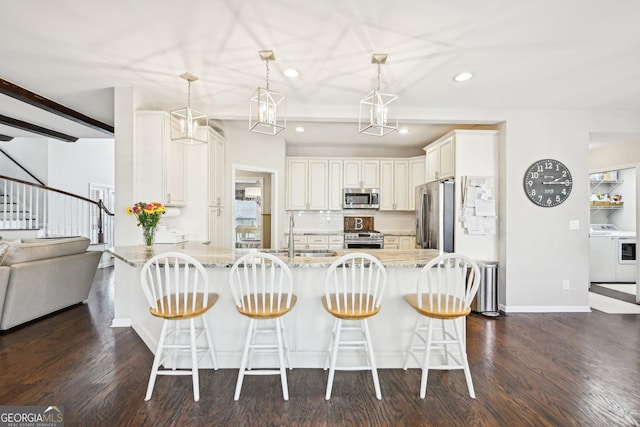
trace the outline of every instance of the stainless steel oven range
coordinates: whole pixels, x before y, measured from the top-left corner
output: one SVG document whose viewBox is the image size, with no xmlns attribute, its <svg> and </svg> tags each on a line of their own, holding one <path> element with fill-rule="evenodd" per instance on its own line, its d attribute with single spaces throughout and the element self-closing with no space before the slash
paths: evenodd
<svg viewBox="0 0 640 427">
<path fill-rule="evenodd" d="M 384 237 L 383 233 L 375 231 L 369 231 L 365 232 L 344 232 L 344 241 L 345 249 L 383 249 L 384 243 Z"/>
</svg>

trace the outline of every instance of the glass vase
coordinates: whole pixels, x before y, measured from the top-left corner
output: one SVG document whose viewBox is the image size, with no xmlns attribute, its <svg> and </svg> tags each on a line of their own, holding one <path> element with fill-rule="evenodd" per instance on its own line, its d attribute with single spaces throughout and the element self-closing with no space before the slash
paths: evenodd
<svg viewBox="0 0 640 427">
<path fill-rule="evenodd" d="M 150 247 L 154 244 L 156 228 L 143 228 L 143 235 L 145 246 Z"/>
</svg>

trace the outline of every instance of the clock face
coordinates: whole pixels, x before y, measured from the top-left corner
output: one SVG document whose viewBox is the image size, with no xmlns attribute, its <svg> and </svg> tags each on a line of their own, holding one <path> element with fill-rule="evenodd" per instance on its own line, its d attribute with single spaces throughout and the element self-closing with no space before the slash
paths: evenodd
<svg viewBox="0 0 640 427">
<path fill-rule="evenodd" d="M 567 167 L 562 163 L 556 160 L 550 159 L 544 159 L 533 163 L 526 171 L 523 182 L 525 192 L 530 200 L 535 204 L 542 207 L 554 207 L 564 202 L 568 197 L 572 188 L 572 177 Z"/>
</svg>

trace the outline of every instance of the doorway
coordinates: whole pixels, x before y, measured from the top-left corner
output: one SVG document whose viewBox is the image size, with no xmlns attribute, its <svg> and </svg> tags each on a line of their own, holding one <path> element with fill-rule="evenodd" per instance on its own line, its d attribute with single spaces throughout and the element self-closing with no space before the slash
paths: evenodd
<svg viewBox="0 0 640 427">
<path fill-rule="evenodd" d="M 590 243 L 590 306 L 600 311 L 617 313 L 637 311 L 637 306 L 633 307 L 640 298 L 640 288 L 638 278 L 638 266 L 636 258 L 636 237 L 638 218 L 636 209 L 639 193 L 637 167 L 626 165 L 592 172 L 589 177 L 591 194 L 590 199 L 591 222 Z"/>
<path fill-rule="evenodd" d="M 234 198 L 232 206 L 233 230 L 233 248 L 242 248 L 268 249 L 277 247 L 277 233 L 271 232 L 276 229 L 277 220 L 276 209 L 276 187 L 277 176 L 275 171 L 249 166 L 233 165 L 233 190 Z"/>
</svg>

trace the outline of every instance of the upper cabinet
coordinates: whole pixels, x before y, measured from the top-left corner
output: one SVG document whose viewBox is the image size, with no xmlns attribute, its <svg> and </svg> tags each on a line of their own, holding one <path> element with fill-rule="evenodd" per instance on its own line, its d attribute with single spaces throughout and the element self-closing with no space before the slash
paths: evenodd
<svg viewBox="0 0 640 427">
<path fill-rule="evenodd" d="M 455 162 L 455 139 L 453 135 L 449 135 L 425 147 L 426 156 L 426 182 L 445 179 L 454 177 L 455 172 L 454 168 Z"/>
<path fill-rule="evenodd" d="M 380 210 L 409 210 L 414 208 L 409 205 L 409 161 L 405 159 L 385 159 L 380 161 Z"/>
<path fill-rule="evenodd" d="M 170 131 L 169 114 L 161 111 L 137 111 L 136 116 L 136 128 L 135 157 L 134 162 L 138 163 L 136 170 L 144 171 L 137 176 L 137 197 L 143 201 L 157 201 L 167 206 L 186 206 L 185 177 L 185 145 L 170 141 Z"/>
<path fill-rule="evenodd" d="M 330 172 L 339 172 L 339 168 L 334 163 L 330 166 L 329 161 L 325 159 L 307 158 L 287 158 L 287 181 L 286 210 L 325 210 L 330 209 L 330 200 L 332 205 L 336 203 L 336 198 L 332 195 L 330 198 L 330 191 L 339 179 L 330 174 Z M 333 206 L 333 209 L 341 209 L 341 205 L 339 208 Z"/>
<path fill-rule="evenodd" d="M 423 185 L 426 181 L 425 175 L 426 163 L 426 156 L 418 156 L 416 157 L 409 158 L 408 165 L 409 163 L 409 183 L 408 206 L 409 210 L 415 209 L 415 188 L 419 185 Z"/>
<path fill-rule="evenodd" d="M 443 180 L 460 176 L 497 176 L 497 140 L 498 130 L 454 130 L 423 148 L 426 153 L 426 182 L 438 180 Z"/>
<path fill-rule="evenodd" d="M 415 206 L 415 186 L 425 183 L 425 156 L 418 156 L 410 158 L 396 158 L 374 159 L 349 158 L 345 159 L 325 158 L 288 157 L 286 162 L 287 168 L 286 191 L 286 210 L 343 210 L 343 188 L 380 188 L 380 210 L 397 211 L 413 210 Z"/>
<path fill-rule="evenodd" d="M 343 163 L 343 186 L 346 188 L 377 188 L 380 186 L 379 173 L 380 161 L 373 159 L 346 159 Z"/>
<path fill-rule="evenodd" d="M 329 179 L 328 180 L 328 210 L 342 210 L 343 206 L 343 196 L 342 198 L 343 180 L 342 176 L 343 170 L 343 160 L 330 159 L 328 162 Z"/>
</svg>

